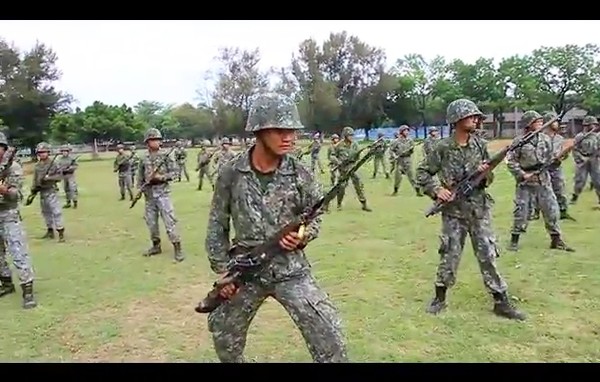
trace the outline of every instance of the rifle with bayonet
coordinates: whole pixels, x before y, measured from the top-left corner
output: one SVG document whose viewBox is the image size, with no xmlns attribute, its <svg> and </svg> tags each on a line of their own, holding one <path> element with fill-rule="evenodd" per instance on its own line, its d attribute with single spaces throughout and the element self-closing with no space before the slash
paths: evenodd
<svg viewBox="0 0 600 382">
<path fill-rule="evenodd" d="M 537 129 L 527 133 L 497 153 L 484 163 L 488 165 L 485 171 L 474 171 L 468 174 L 462 179 L 450 190 L 453 196 L 452 200 L 448 202 L 436 199 L 434 203 L 426 212 L 425 216 L 430 217 L 442 211 L 447 205 L 463 199 L 471 195 L 475 190 L 479 188 L 481 184 L 492 171 L 503 161 L 507 154 L 523 146 L 529 142 L 546 128 L 556 121 L 560 121 L 565 112 L 564 110 L 561 114 L 553 118 Z"/>
<path fill-rule="evenodd" d="M 373 143 L 364 149 L 371 149 L 361 158 L 356 161 L 353 166 L 342 174 L 335 185 L 321 198 L 293 221 L 287 224 L 276 233 L 261 244 L 252 248 L 241 248 L 237 246 L 232 247 L 229 252 L 231 259 L 228 264 L 226 275 L 215 282 L 212 288 L 204 299 L 199 302 L 195 309 L 196 313 L 209 313 L 213 311 L 226 300 L 220 293 L 225 286 L 232 284 L 239 288 L 248 277 L 261 270 L 263 265 L 268 264 L 280 251 L 279 240 L 291 232 L 297 232 L 300 239 L 304 238 L 306 227 L 323 212 L 323 208 L 336 197 L 339 191 L 356 171 L 371 158 L 375 151 Z"/>
<path fill-rule="evenodd" d="M 140 187 L 135 196 L 131 202 L 130 208 L 133 208 L 136 204 L 141 198 L 145 190 L 148 186 L 152 184 L 152 179 L 158 174 L 161 167 L 166 164 L 170 160 L 170 156 L 176 148 L 174 145 L 167 153 L 167 154 L 163 156 L 159 162 L 155 167 L 149 177 L 145 179 L 144 183 Z"/>
<path fill-rule="evenodd" d="M 42 190 L 41 183 L 45 181 L 45 179 L 53 168 L 53 166 L 59 154 L 57 152 L 53 157 L 48 166 L 43 173 L 40 179 L 36 179 L 36 183 L 31 189 L 30 193 L 27 198 L 25 202 L 25 206 L 30 206 L 35 199 L 38 193 Z M 56 171 L 53 173 L 58 173 L 58 169 L 53 169 Z"/>
</svg>

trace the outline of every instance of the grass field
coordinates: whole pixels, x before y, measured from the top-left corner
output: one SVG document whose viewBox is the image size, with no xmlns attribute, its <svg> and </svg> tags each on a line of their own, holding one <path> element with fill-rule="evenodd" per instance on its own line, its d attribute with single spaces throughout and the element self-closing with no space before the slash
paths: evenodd
<svg viewBox="0 0 600 382">
<path fill-rule="evenodd" d="M 600 361 L 600 274 L 598 220 L 595 195 L 587 190 L 571 212 L 579 221 L 563 223 L 564 239 L 578 250 L 574 254 L 552 251 L 540 220 L 532 223 L 522 242 L 522 250 L 516 254 L 504 250 L 509 236 L 514 182 L 502 164 L 491 192 L 496 201 L 494 217 L 502 255 L 497 263 L 519 307 L 529 314 L 528 322 L 518 323 L 495 317 L 491 312 L 491 300 L 484 288 L 469 244 L 466 250 L 456 286 L 449 294 L 449 309 L 436 318 L 426 314 L 423 309 L 431 297 L 437 261 L 439 218 L 424 219 L 423 212 L 431 201 L 417 197 L 404 180 L 399 197 L 390 197 L 391 181 L 381 177 L 371 181 L 372 162 L 360 170 L 373 213 L 364 213 L 350 188 L 342 212 L 334 211 L 324 217 L 321 236 L 307 248 L 314 272 L 341 312 L 351 360 L 359 362 L 421 362 L 444 361 L 484 362 L 555 361 L 582 362 Z M 142 216 L 143 202 L 130 211 L 127 202 L 119 202 L 116 178 L 110 161 L 82 162 L 78 174 L 81 201 L 79 210 L 65 210 L 67 244 L 38 240 L 45 230 L 37 202 L 22 209 L 37 277 L 35 286 L 39 307 L 28 312 L 21 309 L 20 293 L 1 299 L 0 359 L 54 361 L 217 361 L 205 316 L 194 313 L 193 306 L 205 295 L 215 276 L 210 271 L 203 246 L 211 191 L 195 191 L 197 178 L 173 185 L 173 196 L 187 259 L 182 264 L 172 264 L 172 251 L 162 229 L 165 254 L 150 259 L 140 256 L 150 243 Z M 298 331 L 282 308 L 270 299 L 260 310 L 251 328 L 246 353 L 249 359 L 264 362 L 303 362 L 311 360 Z M 568 161 L 568 191 L 572 190 L 572 160 Z M 195 153 L 190 151 L 190 170 Z"/>
</svg>

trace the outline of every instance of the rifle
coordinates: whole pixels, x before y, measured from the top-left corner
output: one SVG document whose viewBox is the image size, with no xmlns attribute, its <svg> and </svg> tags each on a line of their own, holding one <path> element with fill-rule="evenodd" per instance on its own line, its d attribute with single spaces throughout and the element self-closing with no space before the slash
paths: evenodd
<svg viewBox="0 0 600 382">
<path fill-rule="evenodd" d="M 124 159 L 117 162 L 113 172 L 117 172 L 122 165 L 131 160 L 135 156 L 136 152 L 134 151 L 132 151 L 129 156 Z"/>
<path fill-rule="evenodd" d="M 77 156 L 73 158 L 68 166 L 62 166 L 61 165 L 61 170 L 63 167 L 66 168 L 70 167 L 74 165 L 75 165 L 77 161 L 81 155 L 77 155 Z M 63 169 L 62 171 L 58 171 L 63 173 L 64 176 L 65 174 Z M 66 174 L 72 174 L 72 172 L 70 172 Z"/>
<path fill-rule="evenodd" d="M 598 126 L 597 126 L 593 128 L 593 129 L 581 136 L 581 139 L 573 143 L 573 145 L 572 149 L 575 149 L 576 144 L 577 144 L 582 141 L 593 133 L 597 132 L 598 128 Z M 594 155 L 592 154 L 589 158 L 578 164 L 576 164 L 576 167 L 579 168 L 583 167 L 585 165 L 591 160 Z"/>
<path fill-rule="evenodd" d="M 570 144 L 565 145 L 559 153 L 553 158 L 547 162 L 543 164 L 539 169 L 534 172 L 535 175 L 538 175 L 547 170 L 553 167 L 558 166 L 575 147 L 578 144 L 592 134 L 595 133 L 598 127 L 593 127 L 595 128 L 591 130 L 579 137 L 574 139 Z M 586 160 L 582 165 L 587 162 Z"/>
<path fill-rule="evenodd" d="M 244 253 L 232 256 L 243 249 L 235 246 L 228 251 L 232 257 L 227 266 L 227 274 L 215 282 L 212 288 L 203 300 L 202 299 L 195 308 L 196 313 L 210 313 L 227 300 L 219 294 L 226 285 L 233 284 L 238 287 L 246 280 L 249 275 L 258 271 L 266 264 L 270 262 L 278 253 L 280 239 L 291 232 L 298 232 L 299 237 L 303 239 L 307 225 L 320 215 L 323 207 L 336 197 L 341 187 L 349 180 L 350 176 L 360 168 L 374 153 L 373 144 L 367 147 L 371 150 L 357 161 L 349 170 L 342 174 L 335 185 L 313 205 L 308 208 L 299 216 L 261 244 L 252 248 L 243 248 Z"/>
<path fill-rule="evenodd" d="M 41 188 L 40 184 L 35 184 L 32 188 L 30 193 L 26 200 L 25 205 L 25 206 L 29 206 L 35 199 L 37 195 L 41 190 Z M 58 153 L 53 156 L 53 157 L 50 163 L 44 172 L 40 182 L 44 181 L 44 179 L 49 173 L 55 161 L 59 155 Z M 58 173 L 58 171 L 55 172 Z"/>
<path fill-rule="evenodd" d="M 509 152 L 512 152 L 528 143 L 536 136 L 553 123 L 560 120 L 566 111 L 565 111 L 553 118 L 534 131 L 530 131 L 520 138 L 509 145 L 505 147 L 489 159 L 483 162 L 489 166 L 485 171 L 481 172 L 476 170 L 468 174 L 458 182 L 456 186 L 451 191 L 454 197 L 450 202 L 445 202 L 437 199 L 431 207 L 426 211 L 425 216 L 430 217 L 440 212 L 446 205 L 469 196 L 478 188 L 481 183 L 487 176 L 491 172 L 501 163 Z"/>
<path fill-rule="evenodd" d="M 159 169 L 169 160 L 169 156 L 173 153 L 176 147 L 174 145 L 161 160 L 158 164 L 154 169 L 148 179 L 144 181 L 140 188 L 131 202 L 130 208 L 133 208 L 136 204 L 141 198 L 145 189 L 149 186 L 152 178 L 157 174 Z"/>
<path fill-rule="evenodd" d="M 362 152 L 368 149 L 369 151 L 373 151 L 374 154 L 374 149 L 377 143 L 384 140 L 383 136 L 375 141 L 371 144 L 364 147 L 358 151 L 349 158 L 346 160 L 341 162 L 331 169 L 331 171 L 336 171 L 341 168 L 343 168 L 351 164 L 357 160 Z M 372 153 L 369 157 L 373 155 Z"/>
<path fill-rule="evenodd" d="M 304 152 L 301 152 L 298 157 L 299 160 L 301 160 L 303 156 L 304 156 L 308 154 L 312 151 L 310 149 Z"/>
<path fill-rule="evenodd" d="M 213 156 L 217 153 L 218 149 L 216 149 L 209 153 L 207 158 L 201 162 L 199 162 L 197 167 L 195 171 L 199 171 L 201 167 L 205 166 L 210 163 L 211 160 Z"/>
</svg>

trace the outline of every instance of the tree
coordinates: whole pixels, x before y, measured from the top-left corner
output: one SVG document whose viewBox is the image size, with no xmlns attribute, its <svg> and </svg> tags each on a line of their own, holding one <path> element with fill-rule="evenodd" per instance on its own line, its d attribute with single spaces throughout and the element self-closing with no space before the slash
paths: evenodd
<svg viewBox="0 0 600 382">
<path fill-rule="evenodd" d="M 201 106 L 197 108 L 188 103 L 187 103 L 174 107 L 171 111 L 171 115 L 177 123 L 178 128 L 173 133 L 179 138 L 191 139 L 198 138 L 208 138 L 214 133 L 213 124 L 213 113 L 211 109 Z"/>
</svg>

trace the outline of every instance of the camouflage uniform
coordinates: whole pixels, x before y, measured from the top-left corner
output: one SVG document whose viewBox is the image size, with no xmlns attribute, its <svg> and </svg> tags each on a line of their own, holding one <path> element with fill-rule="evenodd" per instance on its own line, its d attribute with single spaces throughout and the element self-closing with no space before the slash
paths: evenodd
<svg viewBox="0 0 600 382">
<path fill-rule="evenodd" d="M 334 150 L 335 146 L 339 143 L 339 137 L 336 133 L 331 136 L 332 141 L 330 146 L 328 147 L 327 152 L 328 163 L 330 175 L 330 180 L 332 187 L 337 182 L 338 176 L 338 171 L 336 168 L 338 162 L 334 154 Z"/>
<path fill-rule="evenodd" d="M 210 171 L 210 163 L 212 156 L 206 149 L 203 144 L 197 155 L 197 164 L 196 171 L 198 172 L 199 180 L 198 186 L 197 190 L 201 190 L 203 185 L 203 179 L 206 177 L 214 190 L 214 186 Z"/>
<path fill-rule="evenodd" d="M 221 150 L 217 151 L 214 156 L 214 171 L 211 177 L 213 177 L 219 173 L 221 166 L 234 158 L 236 154 L 231 150 L 231 144 L 229 138 L 226 137 L 221 140 Z"/>
<path fill-rule="evenodd" d="M 17 271 L 22 290 L 23 308 L 28 309 L 33 308 L 37 305 L 34 299 L 33 290 L 34 273 L 29 252 L 25 230 L 21 220 L 19 209 L 19 204 L 22 194 L 21 190 L 24 180 L 23 168 L 16 160 L 4 173 L 5 177 L 3 183 L 7 188 L 6 193 L 0 196 L 0 297 L 14 293 L 16 289 L 12 279 L 12 274 L 7 259 L 7 252 L 12 256 L 13 263 Z M 0 145 L 7 151 L 8 143 L 5 135 L 0 132 Z M 6 167 L 8 158 L 5 151 L 1 165 Z"/>
<path fill-rule="evenodd" d="M 415 190 L 418 196 L 423 195 L 416 184 L 412 169 L 412 155 L 414 151 L 414 143 L 412 139 L 403 136 L 402 132 L 410 130 L 408 126 L 404 125 L 399 128 L 399 137 L 391 144 L 390 149 L 391 156 L 396 163 L 394 167 L 394 188 L 393 195 L 397 195 L 401 182 L 403 173 L 406 175 L 410 183 Z"/>
<path fill-rule="evenodd" d="M 551 238 L 551 249 L 572 250 L 562 241 L 559 225 L 559 208 L 556 197 L 552 189 L 550 175 L 545 171 L 527 180 L 523 178 L 527 173 L 534 173 L 545 163 L 553 159 L 553 150 L 550 137 L 542 133 L 536 136 L 530 142 L 510 153 L 507 157 L 507 167 L 516 180 L 516 188 L 513 215 L 513 224 L 509 249 L 514 251 L 518 250 L 519 235 L 526 231 L 529 219 L 529 209 L 531 205 L 531 199 L 537 199 L 545 222 L 545 227 Z M 522 122 L 528 130 L 533 123 L 544 118 L 540 114 L 534 111 L 526 111 L 522 117 Z"/>
<path fill-rule="evenodd" d="M 320 139 L 320 135 L 321 134 L 317 133 L 313 136 L 313 140 L 309 148 L 310 152 L 311 164 L 311 172 L 315 173 L 317 166 L 321 174 L 324 174 L 323 167 L 320 160 L 320 154 L 322 143 Z"/>
<path fill-rule="evenodd" d="M 389 178 L 389 174 L 387 171 L 385 162 L 384 157 L 385 159 L 385 153 L 388 148 L 388 141 L 384 140 L 379 141 L 381 142 L 376 143 L 375 150 L 373 157 L 374 165 L 373 170 L 373 174 L 372 178 L 376 178 L 380 166 L 381 166 L 386 178 Z M 380 132 L 378 135 L 378 139 L 384 138 L 384 134 Z"/>
<path fill-rule="evenodd" d="M 441 213 L 442 225 L 441 242 L 438 252 L 441 256 L 435 284 L 435 297 L 427 308 L 428 313 L 437 314 L 446 307 L 446 291 L 455 284 L 458 267 L 461 259 L 467 234 L 470 236 L 472 247 L 478 263 L 485 287 L 494 299 L 494 312 L 498 315 L 513 319 L 525 319 L 524 315 L 513 308 L 507 296 L 507 284 L 497 270 L 496 259 L 499 255 L 494 232 L 491 224 L 493 200 L 485 189 L 493 180 L 493 173 L 490 174 L 482 186 L 474 191 L 470 197 L 449 203 Z M 417 169 L 417 179 L 419 185 L 427 195 L 434 199 L 442 188 L 449 190 L 469 173 L 476 170 L 479 165 L 490 158 L 486 144 L 472 132 L 466 145 L 462 146 L 456 141 L 456 130 L 451 136 L 440 140 L 431 153 L 423 159 Z M 469 117 L 482 115 L 477 106 L 469 100 L 459 99 L 450 103 L 447 109 L 447 119 L 450 124 L 455 124 Z"/>
<path fill-rule="evenodd" d="M 59 200 L 57 183 L 63 179 L 63 175 L 60 167 L 54 159 L 54 163 L 49 157 L 43 160 L 39 159 L 34 168 L 33 181 L 32 188 L 38 186 L 40 189 L 39 196 L 41 211 L 47 227 L 47 233 L 41 238 L 46 239 L 55 239 L 54 230 L 58 232 L 60 242 L 65 242 L 62 209 Z M 40 142 L 36 148 L 36 153 L 50 153 L 51 149 L 50 145 L 45 142 Z"/>
<path fill-rule="evenodd" d="M 358 144 L 350 140 L 353 137 L 354 131 L 351 127 L 347 126 L 342 129 L 342 140 L 333 147 L 333 156 L 337 162 L 337 169 L 341 175 L 351 168 L 353 164 L 359 159 L 356 155 L 360 149 Z M 356 172 L 351 174 L 350 179 L 354 188 L 356 195 L 362 206 L 362 210 L 369 212 L 372 210 L 367 206 L 367 202 L 364 190 L 364 185 Z M 341 210 L 347 184 L 347 181 L 340 186 L 337 196 L 337 208 Z"/>
<path fill-rule="evenodd" d="M 124 147 L 122 144 L 118 144 L 117 147 L 118 153 L 114 160 L 113 167 L 113 171 L 118 173 L 118 183 L 120 195 L 120 200 L 125 200 L 125 196 L 126 190 L 129 195 L 130 200 L 133 200 L 133 192 L 132 190 L 133 184 L 131 183 L 132 179 L 131 172 L 132 174 L 131 168 L 133 165 L 133 153 L 127 154 L 123 151 Z"/>
<path fill-rule="evenodd" d="M 131 184 L 134 185 L 136 184 L 135 179 L 137 170 L 140 162 L 140 158 L 137 154 L 135 145 L 131 145 L 129 149 L 131 154 L 131 167 L 130 165 L 131 173 Z"/>
<path fill-rule="evenodd" d="M 149 149 L 142 158 L 138 170 L 138 181 L 137 188 L 143 191 L 145 199 L 145 206 L 144 217 L 149 230 L 152 243 L 152 247 L 144 253 L 144 256 L 152 256 L 162 253 L 159 225 L 159 215 L 162 219 L 168 236 L 174 248 L 174 257 L 175 261 L 180 262 L 184 260 L 184 255 L 181 248 L 181 242 L 177 227 L 177 221 L 173 204 L 170 197 L 170 187 L 169 182 L 173 180 L 177 174 L 177 168 L 173 160 L 169 157 L 166 158 L 166 165 L 157 168 L 167 153 L 158 150 L 153 152 Z M 152 128 L 145 133 L 145 144 L 150 140 L 162 140 L 162 135 L 158 129 Z M 151 179 L 154 171 L 157 171 L 158 178 Z M 150 183 L 142 189 L 142 187 L 146 181 Z"/>
<path fill-rule="evenodd" d="M 78 189 L 75 177 L 75 171 L 77 170 L 78 166 L 77 160 L 71 156 L 71 147 L 67 145 L 60 148 L 62 156 L 58 160 L 58 164 L 63 170 L 63 188 L 66 198 L 66 203 L 62 208 L 70 208 L 72 203 L 75 210 L 78 206 Z"/>
<path fill-rule="evenodd" d="M 177 179 L 180 183 L 182 172 L 188 182 L 189 182 L 189 176 L 187 170 L 186 162 L 187 158 L 187 152 L 184 146 L 182 141 L 177 141 L 177 147 L 175 150 L 174 154 L 177 166 Z"/>
<path fill-rule="evenodd" d="M 433 135 L 439 131 L 436 127 L 430 127 L 428 131 L 428 137 L 424 140 L 423 144 L 423 148 L 424 156 L 426 157 L 430 155 L 433 151 L 435 147 L 436 144 L 440 142 L 440 137 L 437 135 Z"/>
<path fill-rule="evenodd" d="M 576 145 L 573 150 L 573 156 L 576 166 L 574 181 L 574 189 L 571 201 L 574 204 L 585 186 L 589 174 L 600 202 L 600 138 L 598 133 L 591 134 Z M 598 125 L 598 120 L 592 116 L 586 116 L 583 121 L 583 125 L 587 132 Z M 582 139 L 580 137 L 586 133 L 580 131 L 574 139 Z"/>
<path fill-rule="evenodd" d="M 289 252 L 281 249 L 272 262 L 246 279 L 233 297 L 208 315 L 208 327 L 212 335 L 217 355 L 221 362 L 244 362 L 244 352 L 249 325 L 267 297 L 272 297 L 282 305 L 301 332 L 314 362 L 347 362 L 347 354 L 338 313 L 327 295 L 318 285 L 311 273 L 309 263 L 303 250 L 299 249 Z M 284 156 L 278 168 L 272 174 L 264 174 L 254 170 L 251 164 L 252 148 L 223 165 L 217 179 L 210 212 L 205 244 L 211 268 L 218 274 L 224 273 L 230 257 L 231 244 L 248 248 L 257 245 L 273 234 L 321 197 L 321 189 L 311 173 L 297 159 L 290 155 Z M 264 95 L 255 101 L 249 115 L 246 131 L 256 132 L 266 128 L 293 129 L 303 128 L 292 100 L 276 95 Z M 317 218 L 307 226 L 305 239 L 307 243 L 318 237 L 321 219 Z M 230 232 L 235 232 L 235 238 L 230 242 Z"/>
</svg>

